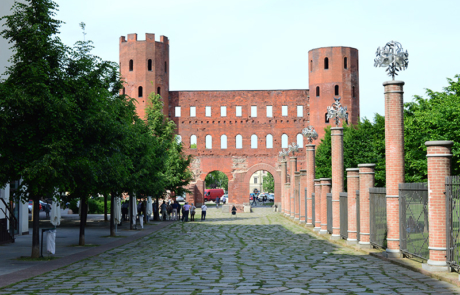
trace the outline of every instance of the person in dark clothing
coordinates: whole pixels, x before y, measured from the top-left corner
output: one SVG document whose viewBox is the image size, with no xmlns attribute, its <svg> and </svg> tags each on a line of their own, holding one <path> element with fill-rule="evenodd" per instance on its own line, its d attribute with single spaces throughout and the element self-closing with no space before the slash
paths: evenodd
<svg viewBox="0 0 460 295">
<path fill-rule="evenodd" d="M 128 201 L 126 201 L 122 204 L 121 208 L 122 214 L 122 220 L 126 221 L 128 218 L 127 219 L 128 213 L 128 209 L 129 205 Z"/>
<path fill-rule="evenodd" d="M 178 215 L 178 220 L 181 220 L 181 213 L 182 207 L 179 202 L 176 201 L 176 202 L 178 206 L 178 211 L 177 209 Z"/>
</svg>

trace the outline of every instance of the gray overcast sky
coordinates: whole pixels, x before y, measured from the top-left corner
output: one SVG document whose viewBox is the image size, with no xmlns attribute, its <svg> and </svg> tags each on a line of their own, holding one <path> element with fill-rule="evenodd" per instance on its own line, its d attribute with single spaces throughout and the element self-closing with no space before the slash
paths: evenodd
<svg viewBox="0 0 460 295">
<path fill-rule="evenodd" d="M 158 41 L 160 35 L 168 36 L 170 40 L 170 90 L 227 90 L 250 89 L 308 89 L 308 51 L 314 48 L 328 46 L 350 46 L 359 49 L 361 115 L 372 119 L 375 113 L 384 114 L 383 82 L 390 79 L 385 73 L 383 68 L 373 68 L 373 61 L 376 48 L 391 40 L 399 41 L 409 52 L 409 68 L 400 74 L 399 79 L 405 81 L 405 101 L 411 101 L 414 94 L 424 95 L 426 87 L 439 92 L 447 83 L 446 79 L 460 73 L 458 15 L 460 4 L 459 0 L 417 1 L 406 0 L 402 1 L 288 0 L 218 0 L 162 0 L 57 0 L 60 6 L 57 18 L 64 21 L 61 37 L 68 46 L 83 37 L 78 22 L 86 22 L 87 39 L 94 41 L 96 48 L 94 53 L 107 60 L 118 61 L 118 44 L 120 36 L 135 32 L 142 41 L 145 33 L 155 33 Z"/>
</svg>

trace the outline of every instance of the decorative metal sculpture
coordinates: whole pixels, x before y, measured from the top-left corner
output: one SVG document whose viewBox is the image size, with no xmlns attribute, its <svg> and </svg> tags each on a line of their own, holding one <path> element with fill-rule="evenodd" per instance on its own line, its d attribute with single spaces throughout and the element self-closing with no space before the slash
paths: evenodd
<svg viewBox="0 0 460 295">
<path fill-rule="evenodd" d="M 374 67 L 388 67 L 386 70 L 389 76 L 394 80 L 395 75 L 398 75 L 397 71 L 404 70 L 408 67 L 408 54 L 407 50 L 405 51 L 400 43 L 396 41 L 390 41 L 382 48 L 378 47 L 374 61 Z"/>
<path fill-rule="evenodd" d="M 339 96 L 338 98 L 334 98 L 335 102 L 330 106 L 327 107 L 327 119 L 334 119 L 335 121 L 336 126 L 338 126 L 340 122 L 339 119 L 345 120 L 348 121 L 347 107 L 343 107 L 340 102 L 341 98 Z"/>
<path fill-rule="evenodd" d="M 298 147 L 297 143 L 293 142 L 288 148 L 288 150 L 291 154 L 292 153 L 293 156 L 295 156 L 295 152 L 298 152 L 299 146 Z"/>
<path fill-rule="evenodd" d="M 283 150 L 279 152 L 279 156 L 283 158 L 284 161 L 285 157 L 289 155 L 289 151 L 286 151 L 284 148 Z"/>
<path fill-rule="evenodd" d="M 302 130 L 302 134 L 306 137 L 309 143 L 311 144 L 314 139 L 315 141 L 318 137 L 318 133 L 315 130 L 313 126 L 310 125 Z"/>
</svg>

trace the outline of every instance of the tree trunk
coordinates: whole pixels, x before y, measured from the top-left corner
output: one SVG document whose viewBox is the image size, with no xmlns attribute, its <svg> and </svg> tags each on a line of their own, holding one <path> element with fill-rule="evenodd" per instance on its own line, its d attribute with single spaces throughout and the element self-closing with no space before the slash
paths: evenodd
<svg viewBox="0 0 460 295">
<path fill-rule="evenodd" d="M 107 193 L 105 193 L 104 196 L 104 221 L 108 221 L 107 210 L 108 212 L 107 203 Z"/>
<path fill-rule="evenodd" d="M 80 199 L 81 205 L 81 211 L 80 224 L 79 243 L 80 246 L 85 246 L 85 231 L 87 216 L 88 208 L 88 204 L 86 199 L 87 198 L 82 196 Z"/>
<path fill-rule="evenodd" d="M 32 241 L 32 247 L 31 258 L 39 258 L 40 254 L 40 246 L 39 225 L 39 196 L 37 195 L 31 195 L 31 199 L 33 200 L 33 227 L 32 234 L 33 232 Z"/>
<path fill-rule="evenodd" d="M 110 236 L 114 237 L 115 235 L 116 237 L 115 228 L 114 211 L 115 197 L 115 193 L 113 192 L 111 192 L 111 199 L 110 216 Z"/>
</svg>

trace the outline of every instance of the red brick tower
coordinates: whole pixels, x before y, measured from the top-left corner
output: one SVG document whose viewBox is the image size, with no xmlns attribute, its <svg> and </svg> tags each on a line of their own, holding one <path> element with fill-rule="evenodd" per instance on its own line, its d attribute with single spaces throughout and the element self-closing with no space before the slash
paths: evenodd
<svg viewBox="0 0 460 295">
<path fill-rule="evenodd" d="M 163 36 L 160 37 L 160 42 L 155 42 L 155 34 L 145 33 L 145 40 L 137 40 L 137 34 L 128 34 L 127 41 L 125 36 L 120 37 L 119 48 L 119 55 L 121 75 L 123 80 L 126 81 L 124 89 L 125 94 L 137 100 L 136 110 L 138 114 L 141 118 L 145 118 L 145 108 L 147 105 L 147 98 L 150 93 L 155 92 L 162 96 L 164 104 L 164 113 L 168 115 L 169 81 L 169 41 L 167 37 Z"/>
<path fill-rule="evenodd" d="M 359 119 L 359 81 L 358 58 L 358 49 L 347 47 L 324 47 L 310 50 L 308 54 L 309 60 L 309 67 L 310 123 L 317 131 L 320 139 L 324 134 L 324 128 L 330 124 L 326 120 L 327 106 L 331 106 L 334 101 L 333 97 L 341 97 L 341 104 L 347 107 L 349 118 L 348 123 L 357 124 Z"/>
</svg>

